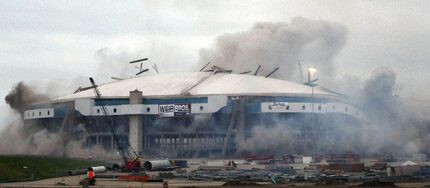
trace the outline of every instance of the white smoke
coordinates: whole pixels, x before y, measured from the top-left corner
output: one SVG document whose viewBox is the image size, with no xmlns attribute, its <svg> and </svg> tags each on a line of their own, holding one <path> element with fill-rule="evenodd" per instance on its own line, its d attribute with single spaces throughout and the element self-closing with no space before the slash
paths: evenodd
<svg viewBox="0 0 430 188">
<path fill-rule="evenodd" d="M 291 146 L 295 144 L 295 140 L 292 133 L 290 129 L 289 129 L 282 123 L 278 123 L 273 125 L 267 126 L 255 126 L 251 131 L 252 137 L 247 139 L 245 142 L 239 142 L 238 151 L 265 152 L 272 153 L 276 153 L 283 154 L 281 153 L 291 152 L 292 148 Z"/>
<path fill-rule="evenodd" d="M 251 29 L 241 32 L 219 35 L 213 48 L 201 49 L 197 70 L 208 62 L 220 67 L 233 70 L 233 72 L 253 71 L 262 64 L 261 75 L 267 74 L 276 67 L 280 67 L 279 71 L 275 73 L 273 77 L 287 80 L 300 82 L 300 71 L 297 63 L 298 59 L 302 62 L 303 70 L 307 66 L 315 66 L 319 72 L 319 85 L 332 87 L 351 96 L 351 101 L 357 104 L 366 115 L 368 119 L 362 127 L 352 128 L 338 122 L 334 123 L 338 134 L 351 138 L 342 142 L 343 147 L 332 148 L 328 145 L 320 144 L 320 149 L 329 152 L 346 152 L 353 151 L 368 155 L 375 155 L 394 154 L 403 156 L 418 152 L 428 152 L 428 141 L 430 137 L 429 120 L 417 115 L 424 109 L 416 106 L 408 106 L 409 102 L 397 95 L 396 91 L 399 87 L 396 81 L 396 73 L 388 68 L 379 68 L 374 71 L 371 77 L 367 79 L 345 74 L 342 78 L 337 80 L 335 59 L 337 54 L 341 51 L 346 42 L 347 30 L 342 24 L 321 20 L 312 20 L 298 17 L 288 22 L 271 23 L 273 22 L 257 23 Z M 253 138 L 249 139 L 244 143 L 240 143 L 240 150 L 259 152 L 272 150 L 277 151 L 294 150 L 294 139 L 292 139 L 291 130 L 280 126 L 277 122 L 285 123 L 280 120 L 268 125 L 262 125 L 253 128 L 252 132 Z"/>
<path fill-rule="evenodd" d="M 283 79 L 300 81 L 300 76 L 298 68 L 298 59 L 302 62 L 303 66 L 310 65 L 317 67 L 321 74 L 328 75 L 333 75 L 334 71 L 334 59 L 346 42 L 347 29 L 344 25 L 328 21 L 320 20 L 313 20 L 297 17 L 288 22 L 279 22 L 275 23 L 269 22 L 261 23 L 257 23 L 249 30 L 242 32 L 221 35 L 217 38 L 215 47 L 201 50 L 199 63 L 197 69 L 209 62 L 226 69 L 231 69 L 236 72 L 251 71 L 256 70 L 258 65 L 262 65 L 261 74 L 267 74 L 277 67 L 281 68 L 272 76 Z"/>
<path fill-rule="evenodd" d="M 0 132 L 0 154 L 22 154 L 37 155 L 58 156 L 77 157 L 81 158 L 92 157 L 96 157 L 99 159 L 111 159 L 117 157 L 115 154 L 106 152 L 103 148 L 99 147 L 85 148 L 83 139 L 64 140 L 64 135 L 60 132 L 53 132 L 41 127 L 32 127 L 33 125 L 24 125 L 22 120 L 15 120 L 5 129 Z"/>
<path fill-rule="evenodd" d="M 97 156 L 101 158 L 113 157 L 101 148 L 83 148 L 84 140 L 73 135 L 75 131 L 85 131 L 82 126 L 70 126 L 67 122 L 57 125 L 60 129 L 53 129 L 36 121 L 29 121 L 25 124 L 22 116 L 25 109 L 36 103 L 48 100 L 49 96 L 36 92 L 34 88 L 20 81 L 5 98 L 6 101 L 14 111 L 16 113 L 10 115 L 15 118 L 9 119 L 9 123 L 4 130 L 0 131 L 0 154 L 19 154 L 42 155 L 57 156 L 80 157 Z M 61 87 L 55 87 L 58 93 L 58 90 L 62 90 Z M 46 88 L 52 87 L 56 85 L 47 85 Z"/>
<path fill-rule="evenodd" d="M 136 65 L 129 64 L 130 60 L 136 60 L 131 58 L 137 55 L 130 55 L 130 52 L 123 51 L 119 51 L 108 48 L 104 48 L 97 51 L 96 56 L 99 62 L 97 71 L 100 78 L 108 79 L 113 76 L 113 77 L 126 78 L 130 77 L 133 73 L 137 73 L 139 70 L 133 67 L 140 64 L 134 64 Z"/>
</svg>

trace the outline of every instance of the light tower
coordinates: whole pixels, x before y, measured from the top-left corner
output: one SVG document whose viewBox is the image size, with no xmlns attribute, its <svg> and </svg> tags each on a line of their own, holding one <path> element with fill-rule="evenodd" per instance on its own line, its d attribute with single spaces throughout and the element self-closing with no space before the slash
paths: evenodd
<svg viewBox="0 0 430 188">
<path fill-rule="evenodd" d="M 311 80 L 311 79 L 317 71 L 317 69 L 312 67 L 309 67 L 308 70 L 308 82 L 306 83 L 305 84 L 311 87 L 312 103 L 312 123 L 311 123 L 313 135 L 313 148 L 312 155 L 313 161 L 312 159 L 313 171 L 313 176 L 316 176 L 316 149 L 317 145 L 316 140 L 316 136 L 315 117 L 315 112 L 314 105 L 315 101 L 314 92 L 314 86 L 317 86 L 317 84 L 315 83 L 318 79 Z"/>
</svg>

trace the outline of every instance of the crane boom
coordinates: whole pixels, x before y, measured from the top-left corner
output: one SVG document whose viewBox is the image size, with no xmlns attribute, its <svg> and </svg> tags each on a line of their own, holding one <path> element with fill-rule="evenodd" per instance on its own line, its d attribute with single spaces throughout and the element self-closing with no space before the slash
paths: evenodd
<svg viewBox="0 0 430 188">
<path fill-rule="evenodd" d="M 102 113 L 103 113 L 105 124 L 107 124 L 111 135 L 113 138 L 115 144 L 123 160 L 125 167 L 126 170 L 132 171 L 136 171 L 140 170 L 140 162 L 137 154 L 133 149 L 127 141 L 127 145 L 124 148 L 121 144 L 117 135 L 115 131 L 114 121 L 112 117 L 109 114 L 107 109 L 105 105 L 101 101 L 100 105 Z M 95 85 L 94 79 L 90 77 L 89 79 L 91 83 L 95 93 L 97 99 L 99 100 L 101 99 L 101 95 L 96 84 Z"/>
</svg>

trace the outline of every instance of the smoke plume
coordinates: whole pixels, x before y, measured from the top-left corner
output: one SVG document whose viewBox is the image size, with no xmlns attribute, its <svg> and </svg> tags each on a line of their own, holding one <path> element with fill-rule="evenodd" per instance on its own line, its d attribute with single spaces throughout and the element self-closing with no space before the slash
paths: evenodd
<svg viewBox="0 0 430 188">
<path fill-rule="evenodd" d="M 22 82 L 19 82 L 10 92 L 5 98 L 6 103 L 13 109 L 21 114 L 23 114 L 24 110 L 30 106 L 31 104 L 46 101 L 48 101 L 49 98 L 47 96 L 37 93 L 34 92 L 30 87 L 26 85 Z"/>
<path fill-rule="evenodd" d="M 253 71 L 257 69 L 258 65 L 262 65 L 261 74 L 267 74 L 277 67 L 281 68 L 272 76 L 274 77 L 289 80 L 294 80 L 299 81 L 300 76 L 298 66 L 298 59 L 305 65 L 311 65 L 317 67 L 320 72 L 325 75 L 333 75 L 334 71 L 334 59 L 346 42 L 347 29 L 344 25 L 328 21 L 312 20 L 299 17 L 293 19 L 288 23 L 283 22 L 275 23 L 269 22 L 257 23 L 249 30 L 242 32 L 221 35 L 217 39 L 214 48 L 204 49 L 200 51 L 199 69 L 209 62 L 226 69 L 230 69 L 236 72 Z"/>
<path fill-rule="evenodd" d="M 383 152 L 398 156 L 407 157 L 415 153 L 425 153 L 429 155 L 427 144 L 430 136 L 430 131 L 428 127 L 430 124 L 430 119 L 418 116 L 423 108 L 404 105 L 410 102 L 396 95 L 395 92 L 397 85 L 395 72 L 387 68 L 383 67 L 375 70 L 370 78 L 365 83 L 362 89 L 359 97 L 360 101 L 359 105 L 361 106 L 368 119 L 368 123 L 364 126 L 366 138 L 362 140 L 364 145 L 369 145 L 368 150 Z"/>
<path fill-rule="evenodd" d="M 350 75 L 343 75 L 343 79 L 336 80 L 336 65 L 334 61 L 337 55 L 342 49 L 346 42 L 347 30 L 342 24 L 334 23 L 329 21 L 313 20 L 298 17 L 293 19 L 289 22 L 273 23 L 269 22 L 263 23 L 257 23 L 249 30 L 241 32 L 219 35 L 213 48 L 200 49 L 200 58 L 197 69 L 210 62 L 217 66 L 239 72 L 254 70 L 262 64 L 261 74 L 267 74 L 276 67 L 280 67 L 279 71 L 275 73 L 273 77 L 287 80 L 300 82 L 300 72 L 297 61 L 301 61 L 304 69 L 307 65 L 317 66 L 320 80 L 319 84 L 323 86 L 329 86 L 340 90 L 351 96 L 351 102 L 357 105 L 365 114 L 366 119 L 364 125 L 357 127 L 348 126 L 348 121 L 330 120 L 334 134 L 341 135 L 347 139 L 341 141 L 345 147 L 332 148 L 336 145 L 323 144 L 319 146 L 320 152 L 326 153 L 335 152 L 354 152 L 366 155 L 380 155 L 393 154 L 404 157 L 416 153 L 429 153 L 427 144 L 430 137 L 429 130 L 430 121 L 422 116 L 418 116 L 422 108 L 414 106 L 403 105 L 411 102 L 396 95 L 396 90 L 399 86 L 396 81 L 396 73 L 388 68 L 379 68 L 374 70 L 370 78 L 361 78 Z M 298 131 L 285 127 L 287 121 L 280 119 L 277 121 L 272 119 L 272 124 L 263 121 L 260 126 L 253 127 L 251 131 L 253 138 L 249 139 L 244 143 L 240 143 L 239 150 L 250 151 L 257 153 L 270 151 L 285 152 L 298 151 L 294 145 L 299 143 L 293 135 Z M 327 76 L 330 81 L 321 80 L 322 76 Z"/>
<path fill-rule="evenodd" d="M 57 156 L 80 157 L 97 156 L 100 158 L 112 157 L 105 152 L 102 148 L 96 148 L 86 149 L 82 147 L 84 140 L 76 137 L 75 133 L 81 131 L 81 132 L 86 130 L 81 126 L 73 126 L 64 121 L 62 124 L 56 125 L 57 128 L 53 128 L 47 125 L 43 125 L 43 122 L 33 121 L 28 121 L 24 125 L 23 116 L 23 112 L 35 103 L 40 103 L 48 101 L 49 96 L 36 92 L 33 88 L 23 82 L 19 82 L 9 93 L 5 98 L 6 101 L 15 112 L 20 115 L 20 118 L 15 119 L 10 122 L 5 129 L 0 132 L 0 154 L 21 154 L 42 155 Z M 60 89 L 57 86 L 56 91 Z"/>
<path fill-rule="evenodd" d="M 276 123 L 278 124 L 267 126 L 258 126 L 254 127 L 251 131 L 252 137 L 245 142 L 239 142 L 239 151 L 246 151 L 268 153 L 276 153 L 280 154 L 285 153 L 289 153 L 294 150 L 293 145 L 295 145 L 295 140 L 293 137 L 292 130 L 287 128 L 283 123 Z"/>
<path fill-rule="evenodd" d="M 365 112 L 368 118 L 372 121 L 380 124 L 385 122 L 386 123 L 391 124 L 399 121 L 400 116 L 400 109 L 402 109 L 400 102 L 400 98 L 394 95 L 394 91 L 396 83 L 396 74 L 392 71 L 387 68 L 379 68 L 374 71 L 371 77 L 366 81 L 364 86 L 362 89 L 361 100 L 361 104 L 362 108 L 367 110 Z"/>
</svg>

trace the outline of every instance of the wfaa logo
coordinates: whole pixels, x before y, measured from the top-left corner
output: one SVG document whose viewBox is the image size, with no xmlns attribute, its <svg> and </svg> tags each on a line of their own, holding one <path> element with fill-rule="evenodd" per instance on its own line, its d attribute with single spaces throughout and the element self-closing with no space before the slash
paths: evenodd
<svg viewBox="0 0 430 188">
<path fill-rule="evenodd" d="M 171 117 L 182 116 L 186 116 L 190 115 L 191 109 L 191 105 L 189 104 L 165 104 L 163 105 L 159 105 L 159 115 L 165 117 Z"/>
</svg>

